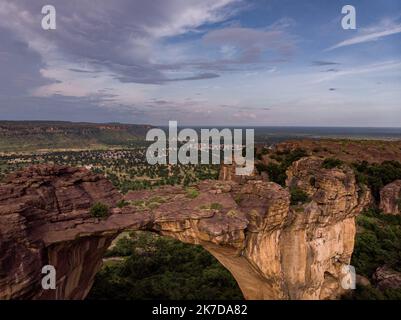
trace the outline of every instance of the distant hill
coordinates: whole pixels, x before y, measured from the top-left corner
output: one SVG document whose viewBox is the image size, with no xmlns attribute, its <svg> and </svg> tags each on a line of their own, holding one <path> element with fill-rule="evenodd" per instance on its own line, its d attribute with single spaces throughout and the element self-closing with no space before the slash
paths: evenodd
<svg viewBox="0 0 401 320">
<path fill-rule="evenodd" d="M 317 156 L 323 158 L 336 158 L 349 163 L 361 161 L 366 161 L 370 163 L 381 163 L 385 161 L 401 161 L 401 141 L 363 140 L 337 139 L 304 139 L 302 140 L 298 140 L 286 141 L 276 145 L 275 149 L 277 153 L 282 153 L 288 150 L 304 149 L 309 155 Z"/>
<path fill-rule="evenodd" d="M 114 123 L 106 123 L 102 124 L 90 123 L 80 123 L 57 121 L 0 121 L 0 152 L 19 151 L 33 151 L 43 149 L 66 149 L 97 148 L 111 146 L 127 146 L 143 141 L 148 130 L 152 128 L 150 125 L 138 125 Z"/>
</svg>

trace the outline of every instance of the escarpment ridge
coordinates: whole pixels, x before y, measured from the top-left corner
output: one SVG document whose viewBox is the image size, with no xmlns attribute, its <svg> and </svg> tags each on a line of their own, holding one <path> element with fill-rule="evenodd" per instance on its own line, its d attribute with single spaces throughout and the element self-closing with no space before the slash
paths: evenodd
<svg viewBox="0 0 401 320">
<path fill-rule="evenodd" d="M 354 245 L 355 229 L 355 217 L 370 201 L 369 191 L 359 189 L 352 171 L 347 167 L 328 169 L 322 167 L 322 160 L 314 157 L 300 159 L 289 168 L 286 188 L 255 175 L 248 179 L 205 181 L 189 188 L 173 186 L 152 190 L 130 192 L 124 197 L 103 177 L 85 169 L 43 165 L 30 167 L 10 175 L 0 186 L 0 299 L 84 299 L 92 286 L 95 275 L 101 267 L 103 255 L 115 237 L 124 230 L 144 230 L 171 237 L 184 242 L 201 245 L 219 260 L 232 274 L 237 281 L 246 299 L 336 299 L 342 294 L 343 266 L 349 264 Z M 57 272 L 56 290 L 45 290 L 41 288 L 42 270 L 43 265 L 53 265 Z M 99 201 L 110 208 L 110 216 L 103 218 L 91 217 L 90 208 Z M 290 193 L 291 188 L 302 190 L 308 195 L 308 202 L 291 204 Z M 126 206 L 118 208 L 117 203 L 124 198 Z"/>
</svg>

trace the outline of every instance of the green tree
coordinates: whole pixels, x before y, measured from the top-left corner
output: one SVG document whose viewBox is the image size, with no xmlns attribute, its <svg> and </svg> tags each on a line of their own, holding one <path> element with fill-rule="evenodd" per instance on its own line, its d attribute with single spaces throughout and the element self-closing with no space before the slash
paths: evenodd
<svg viewBox="0 0 401 320">
<path fill-rule="evenodd" d="M 102 203 L 98 202 L 99 203 L 95 203 L 90 209 L 90 215 L 93 217 L 100 218 L 104 218 L 109 216 L 110 214 L 108 206 Z"/>
</svg>

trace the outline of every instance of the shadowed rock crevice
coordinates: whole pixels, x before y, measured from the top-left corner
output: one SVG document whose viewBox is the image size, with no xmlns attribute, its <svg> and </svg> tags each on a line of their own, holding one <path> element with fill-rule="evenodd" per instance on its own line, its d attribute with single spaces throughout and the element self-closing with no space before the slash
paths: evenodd
<svg viewBox="0 0 401 320">
<path fill-rule="evenodd" d="M 291 206 L 289 190 L 255 175 L 249 179 L 201 182 L 190 190 L 180 187 L 165 187 L 160 189 L 131 192 L 124 197 L 128 205 L 120 209 L 115 206 L 122 198 L 109 181 L 84 169 L 53 166 L 41 166 L 31 167 L 11 175 L 0 187 L 0 298 L 65 299 L 82 299 L 86 297 L 102 264 L 102 257 L 114 238 L 124 230 L 142 230 L 154 232 L 188 243 L 201 245 L 221 262 L 232 274 L 237 281 L 246 299 L 335 299 L 343 292 L 340 285 L 342 277 L 341 268 L 349 263 L 354 246 L 355 228 L 354 218 L 370 201 L 369 194 L 359 189 L 352 171 L 345 167 L 341 169 L 322 169 L 322 160 L 315 158 L 305 158 L 298 161 L 289 169 L 287 184 L 304 190 L 311 199 L 308 203 Z M 41 290 L 41 267 L 48 264 L 55 265 L 57 272 L 57 290 Z M 92 218 L 89 213 L 91 206 L 97 202 L 105 203 L 110 209 L 110 216 L 104 219 Z M 312 188 L 309 182 L 311 175 L 317 181 Z"/>
</svg>

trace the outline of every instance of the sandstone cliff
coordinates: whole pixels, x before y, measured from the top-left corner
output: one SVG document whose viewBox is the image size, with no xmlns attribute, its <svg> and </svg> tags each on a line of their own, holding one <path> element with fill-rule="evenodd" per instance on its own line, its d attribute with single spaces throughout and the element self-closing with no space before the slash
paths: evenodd
<svg viewBox="0 0 401 320">
<path fill-rule="evenodd" d="M 115 237 L 124 230 L 145 230 L 172 237 L 181 241 L 201 245 L 218 259 L 234 276 L 246 299 L 335 299 L 342 293 L 341 280 L 343 276 L 341 268 L 349 263 L 354 245 L 355 227 L 354 218 L 369 201 L 369 193 L 358 189 L 353 173 L 348 168 L 328 170 L 321 167 L 321 160 L 312 158 L 298 160 L 288 171 L 288 185 L 304 189 L 310 196 L 310 202 L 303 205 L 291 206 L 288 188 L 284 188 L 274 183 L 256 179 L 240 181 L 205 181 L 195 186 L 195 193 L 179 187 L 166 187 L 158 190 L 130 192 L 125 198 L 129 205 L 121 209 L 114 208 L 121 196 L 105 179 L 86 170 L 61 167 L 32 167 L 11 176 L 0 187 L 0 299 L 84 299 L 90 289 L 94 276 L 101 266 L 103 254 Z M 55 266 L 57 273 L 57 290 L 41 290 L 41 267 L 48 264 Z M 94 202 L 103 202 L 111 207 L 111 215 L 105 219 L 92 218 L 88 211 Z"/>
<path fill-rule="evenodd" d="M 88 219 L 89 207 L 97 200 L 109 205 L 114 205 L 120 196 L 110 183 L 100 176 L 91 175 L 86 170 L 61 167 L 38 166 L 10 175 L 4 184 L 0 185 L 0 298 L 15 298 L 50 297 L 83 298 L 88 291 L 94 275 L 89 273 L 101 265 L 101 258 L 112 238 L 97 238 L 95 232 L 89 231 L 90 237 L 62 243 L 62 239 L 55 239 L 49 241 L 49 234 L 58 230 L 62 233 L 67 232 L 70 225 L 78 226 Z M 41 267 L 48 264 L 56 265 L 59 278 L 57 292 L 41 291 Z M 96 220 L 92 218 L 93 226 L 97 225 Z M 69 291 L 65 296 L 58 292 Z M 79 287 L 75 284 L 80 281 Z M 101 241 L 105 242 L 99 247 Z M 61 240 L 61 245 L 56 243 Z"/>
</svg>

